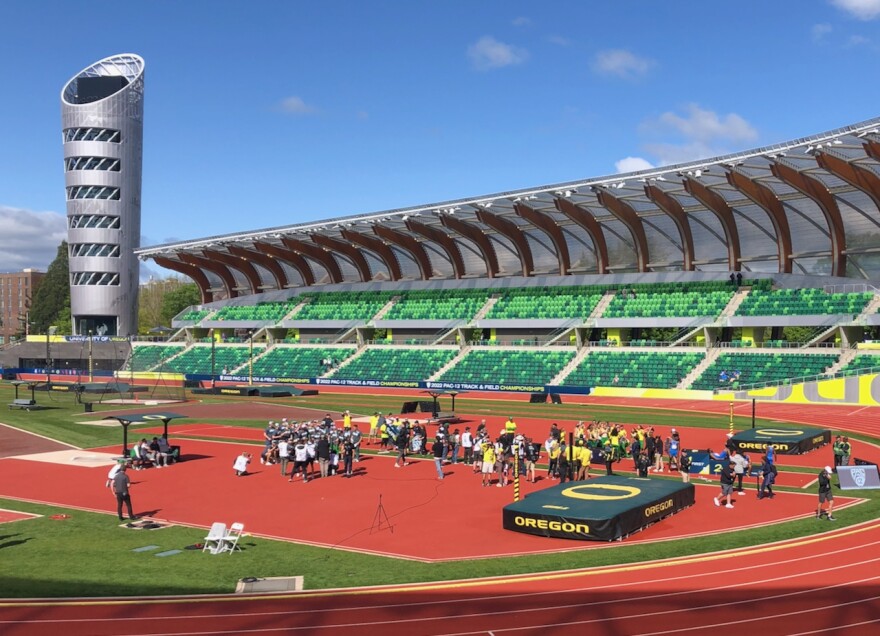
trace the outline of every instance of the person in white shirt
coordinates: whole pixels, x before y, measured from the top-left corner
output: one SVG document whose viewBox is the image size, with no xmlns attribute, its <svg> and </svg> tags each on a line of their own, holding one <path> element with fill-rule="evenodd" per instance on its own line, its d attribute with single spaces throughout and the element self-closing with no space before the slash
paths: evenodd
<svg viewBox="0 0 880 636">
<path fill-rule="evenodd" d="M 460 443 L 463 449 L 464 457 L 464 463 L 468 465 L 473 464 L 474 454 L 474 443 L 473 436 L 470 430 L 470 427 L 466 427 L 460 438 Z"/>
<path fill-rule="evenodd" d="M 236 476 L 242 476 L 247 474 L 247 468 L 250 462 L 251 458 L 251 454 L 247 452 L 242 452 L 235 460 L 233 466 Z"/>
<path fill-rule="evenodd" d="M 278 444 L 279 461 L 282 476 L 286 476 L 286 472 L 290 457 L 289 450 L 290 446 L 288 441 L 285 439 L 281 439 Z"/>
<path fill-rule="evenodd" d="M 294 466 L 289 481 L 292 481 L 298 472 L 302 471 L 303 483 L 308 482 L 307 467 L 309 456 L 307 447 L 304 441 L 300 439 L 293 449 Z"/>
<path fill-rule="evenodd" d="M 473 445 L 474 471 L 475 474 L 480 474 L 482 470 L 483 456 L 483 447 L 485 440 L 482 435 L 478 435 L 475 439 Z"/>
<path fill-rule="evenodd" d="M 111 488 L 113 480 L 116 475 L 126 464 L 128 460 L 118 460 L 110 469 L 107 476 L 106 487 Z"/>
</svg>

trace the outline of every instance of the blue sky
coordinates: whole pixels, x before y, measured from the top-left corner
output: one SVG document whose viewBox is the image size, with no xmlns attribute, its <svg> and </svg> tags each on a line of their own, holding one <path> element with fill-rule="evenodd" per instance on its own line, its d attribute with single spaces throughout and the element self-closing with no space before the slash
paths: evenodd
<svg viewBox="0 0 880 636">
<path fill-rule="evenodd" d="M 113 53 L 137 53 L 146 60 L 142 244 L 146 245 L 376 211 L 580 179 L 714 156 L 818 133 L 880 115 L 880 0 L 601 1 L 323 1 L 71 2 L 11 1 L 0 4 L 0 121 L 4 122 L 0 156 L 0 272 L 48 265 L 66 232 L 59 93 L 65 83 L 86 66 Z"/>
</svg>

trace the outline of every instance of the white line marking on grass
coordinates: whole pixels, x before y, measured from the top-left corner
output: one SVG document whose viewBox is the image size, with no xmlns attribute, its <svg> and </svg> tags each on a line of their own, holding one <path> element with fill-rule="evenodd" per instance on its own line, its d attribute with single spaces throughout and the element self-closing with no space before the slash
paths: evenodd
<svg viewBox="0 0 880 636">
<path fill-rule="evenodd" d="M 0 426 L 4 426 L 8 428 L 40 438 L 49 441 L 66 446 L 72 449 L 76 449 L 81 450 L 81 448 L 77 446 L 65 443 L 55 439 L 36 433 L 23 429 L 4 423 L 0 423 Z"/>
</svg>

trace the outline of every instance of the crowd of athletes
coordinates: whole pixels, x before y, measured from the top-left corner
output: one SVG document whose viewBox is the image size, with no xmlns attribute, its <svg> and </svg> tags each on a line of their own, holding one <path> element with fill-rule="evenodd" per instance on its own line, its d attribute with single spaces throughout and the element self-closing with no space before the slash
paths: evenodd
<svg viewBox="0 0 880 636">
<path fill-rule="evenodd" d="M 517 432 L 517 423 L 510 417 L 496 436 L 491 434 L 484 419 L 473 431 L 470 426 L 457 427 L 441 422 L 433 435 L 429 433 L 425 424 L 389 414 L 375 413 L 369 419 L 369 431 L 363 432 L 347 410 L 343 415 L 341 425 L 328 413 L 323 419 L 303 422 L 270 421 L 264 431 L 264 446 L 259 458 L 261 464 L 278 465 L 281 475 L 292 481 L 298 478 L 305 482 L 316 477 L 353 476 L 363 445 L 378 445 L 380 454 L 396 454 L 395 468 L 405 467 L 412 456 L 433 458 L 438 479 L 444 479 L 443 465 L 463 463 L 473 467 L 473 472 L 482 475 L 482 485 L 502 487 L 510 484 L 515 474 L 533 482 L 538 481 L 537 464 L 546 455 L 546 477 L 564 482 L 589 479 L 592 463 L 604 464 L 606 474 L 613 474 L 614 465 L 628 457 L 632 458 L 633 468 L 640 476 L 647 476 L 648 472 L 679 471 L 687 481 L 687 457 L 675 428 L 665 440 L 650 427 L 635 426 L 630 432 L 609 422 L 578 422 L 569 435 L 554 422 L 545 441 L 536 441 Z M 245 452 L 236 459 L 233 467 L 237 475 L 245 475 L 252 456 Z"/>
</svg>

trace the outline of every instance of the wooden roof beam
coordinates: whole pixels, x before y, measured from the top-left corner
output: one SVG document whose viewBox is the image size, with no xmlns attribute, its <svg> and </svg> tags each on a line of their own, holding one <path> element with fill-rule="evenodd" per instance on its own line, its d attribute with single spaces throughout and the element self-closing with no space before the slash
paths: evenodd
<svg viewBox="0 0 880 636">
<path fill-rule="evenodd" d="M 547 214 L 536 210 L 521 202 L 514 203 L 514 211 L 522 218 L 528 221 L 537 228 L 544 232 L 550 239 L 554 246 L 559 266 L 559 275 L 566 275 L 570 269 L 570 256 L 567 243 L 564 235 L 561 229 L 554 219 Z"/>
<path fill-rule="evenodd" d="M 269 256 L 286 263 L 299 272 L 305 286 L 310 286 L 314 285 L 316 281 L 313 269 L 310 263 L 298 253 L 291 250 L 286 247 L 258 241 L 254 243 L 254 249 Z"/>
<path fill-rule="evenodd" d="M 731 207 L 724 198 L 693 177 L 687 177 L 682 181 L 686 191 L 700 203 L 716 216 L 725 235 L 725 241 L 728 253 L 728 270 L 733 271 L 741 271 L 741 248 L 738 233 L 738 227 Z"/>
<path fill-rule="evenodd" d="M 609 257 L 607 244 L 601 226 L 590 212 L 565 198 L 557 197 L 554 201 L 557 209 L 564 214 L 573 222 L 587 232 L 593 243 L 597 260 L 597 270 L 599 274 L 606 274 L 609 270 Z"/>
<path fill-rule="evenodd" d="M 736 170 L 732 170 L 727 173 L 728 182 L 765 211 L 774 229 L 776 236 L 779 267 L 779 273 L 792 273 L 792 241 L 790 229 L 786 214 L 781 201 L 770 188 Z"/>
<path fill-rule="evenodd" d="M 633 208 L 621 199 L 613 195 L 606 190 L 599 189 L 597 195 L 599 203 L 627 227 L 634 242 L 637 262 L 637 268 L 639 272 L 648 272 L 649 255 L 648 245 L 643 223 Z"/>
<path fill-rule="evenodd" d="M 497 257 L 494 247 L 486 234 L 477 227 L 451 215 L 443 214 L 440 218 L 443 225 L 474 242 L 482 255 L 487 271 L 487 278 L 492 279 L 498 277 L 499 267 Z"/>
<path fill-rule="evenodd" d="M 207 276 L 200 267 L 161 256 L 156 256 L 152 259 L 161 267 L 184 274 L 192 279 L 199 289 L 202 304 L 213 302 L 213 293 L 210 289 L 210 283 Z"/>
<path fill-rule="evenodd" d="M 772 162 L 771 167 L 772 173 L 783 182 L 796 189 L 806 196 L 814 200 L 822 211 L 828 226 L 830 240 L 831 262 L 831 276 L 846 276 L 846 241 L 845 228 L 840 210 L 834 198 L 823 183 L 810 175 L 800 172 L 781 162 Z"/>
<path fill-rule="evenodd" d="M 438 228 L 408 219 L 405 223 L 408 230 L 419 235 L 436 244 L 446 253 L 452 266 L 454 277 L 459 280 L 466 275 L 466 271 L 459 245 L 445 232 Z"/>
<path fill-rule="evenodd" d="M 182 261 L 212 272 L 220 278 L 226 290 L 228 298 L 234 298 L 239 296 L 234 277 L 226 265 L 195 254 L 182 252 L 177 255 Z"/>
<path fill-rule="evenodd" d="M 518 257 L 520 261 L 523 276 L 528 277 L 533 275 L 534 267 L 534 261 L 531 249 L 525 234 L 519 228 L 515 223 L 498 215 L 493 214 L 482 208 L 477 208 L 476 215 L 478 220 L 509 239 L 513 243 L 516 248 Z"/>
</svg>

